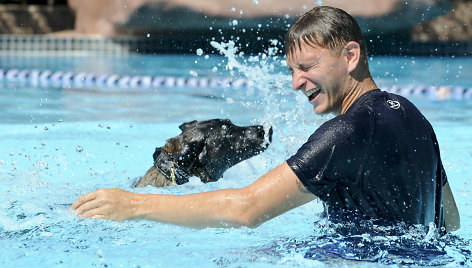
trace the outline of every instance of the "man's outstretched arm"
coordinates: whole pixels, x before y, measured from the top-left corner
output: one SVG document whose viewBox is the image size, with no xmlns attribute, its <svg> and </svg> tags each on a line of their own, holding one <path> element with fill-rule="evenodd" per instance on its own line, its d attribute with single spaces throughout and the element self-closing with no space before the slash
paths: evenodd
<svg viewBox="0 0 472 268">
<path fill-rule="evenodd" d="M 71 207 L 79 217 L 100 219 L 119 220 L 144 219 L 196 228 L 215 227 L 233 227 L 244 226 L 255 227 L 291 209 L 306 203 L 317 197 L 306 190 L 288 165 L 284 163 L 269 172 L 250 185 L 240 189 L 228 189 L 185 195 L 177 195 L 137 194 L 119 189 L 101 189 L 80 197 Z"/>
</svg>

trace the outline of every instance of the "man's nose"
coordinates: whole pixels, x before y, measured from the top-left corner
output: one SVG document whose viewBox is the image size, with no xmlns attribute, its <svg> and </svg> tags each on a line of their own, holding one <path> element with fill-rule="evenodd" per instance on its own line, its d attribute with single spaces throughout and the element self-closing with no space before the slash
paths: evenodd
<svg viewBox="0 0 472 268">
<path fill-rule="evenodd" d="M 303 72 L 297 70 L 293 72 L 292 77 L 292 88 L 296 90 L 300 90 L 304 88 L 306 84 L 306 80 L 303 76 Z"/>
</svg>

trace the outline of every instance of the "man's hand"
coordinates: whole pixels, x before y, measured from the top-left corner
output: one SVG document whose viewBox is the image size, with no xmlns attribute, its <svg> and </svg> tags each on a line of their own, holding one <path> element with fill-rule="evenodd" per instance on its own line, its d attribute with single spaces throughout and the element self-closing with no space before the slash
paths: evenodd
<svg viewBox="0 0 472 268">
<path fill-rule="evenodd" d="M 84 218 L 104 219 L 120 221 L 136 218 L 137 209 L 141 199 L 139 195 L 134 193 L 119 189 L 99 189 L 99 190 L 89 193 L 79 198 L 70 208 L 75 211 L 79 217 Z"/>
</svg>

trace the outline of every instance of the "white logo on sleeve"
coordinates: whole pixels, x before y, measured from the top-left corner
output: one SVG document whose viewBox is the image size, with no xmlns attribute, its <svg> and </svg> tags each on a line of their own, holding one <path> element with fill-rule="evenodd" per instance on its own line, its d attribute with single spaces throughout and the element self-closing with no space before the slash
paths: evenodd
<svg viewBox="0 0 472 268">
<path fill-rule="evenodd" d="M 399 109 L 400 107 L 400 103 L 398 101 L 394 100 L 387 100 L 387 102 L 388 106 L 392 109 Z"/>
</svg>

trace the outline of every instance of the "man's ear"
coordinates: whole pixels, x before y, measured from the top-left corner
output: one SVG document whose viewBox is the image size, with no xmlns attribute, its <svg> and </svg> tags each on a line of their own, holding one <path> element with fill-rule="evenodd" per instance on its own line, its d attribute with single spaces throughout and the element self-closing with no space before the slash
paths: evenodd
<svg viewBox="0 0 472 268">
<path fill-rule="evenodd" d="M 348 72 L 351 73 L 357 68 L 360 58 L 361 54 L 361 50 L 360 46 L 357 42 L 351 41 L 345 45 L 343 52 L 345 57 L 346 57 L 348 66 Z"/>
</svg>

